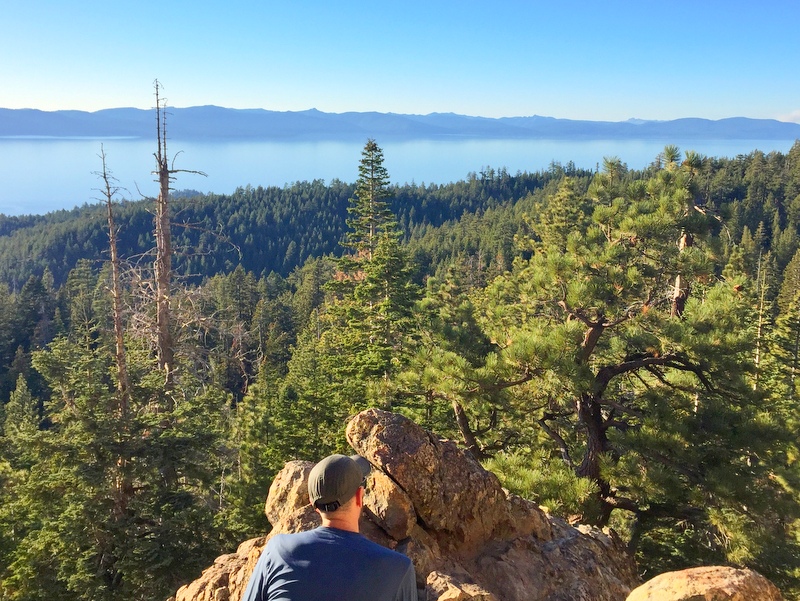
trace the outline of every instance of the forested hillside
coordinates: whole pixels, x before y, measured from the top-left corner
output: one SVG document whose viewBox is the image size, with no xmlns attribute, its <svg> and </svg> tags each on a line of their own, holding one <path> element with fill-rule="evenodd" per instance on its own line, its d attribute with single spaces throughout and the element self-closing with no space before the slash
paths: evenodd
<svg viewBox="0 0 800 601">
<path fill-rule="evenodd" d="M 788 152 L 711 159 L 669 145 L 644 171 L 633 171 L 611 156 L 595 174 L 556 164 L 543 173 L 515 174 L 489 169 L 452 185 L 391 186 L 380 146 L 370 139 L 364 148 L 357 182 L 300 182 L 281 188 L 241 188 L 233 194 L 115 202 L 40 217 L 2 218 L 0 234 L 0 599 L 163 599 L 217 556 L 267 528 L 262 503 L 272 477 L 290 458 L 314 459 L 344 448 L 345 417 L 371 405 L 402 412 L 441 435 L 455 439 L 500 476 L 505 486 L 575 521 L 614 527 L 628 543 L 646 576 L 685 566 L 722 563 L 751 566 L 775 581 L 790 599 L 800 595 L 800 471 L 797 437 L 800 346 L 800 141 Z M 155 233 L 153 213 L 158 205 L 170 211 L 171 246 Z"/>
<path fill-rule="evenodd" d="M 338 243 L 344 235 L 348 200 L 353 195 L 354 185 L 335 180 L 327 184 L 317 180 L 312 182 L 299 182 L 280 188 L 240 188 L 230 195 L 197 195 L 187 198 L 179 196 L 174 202 L 175 242 L 178 249 L 176 271 L 196 282 L 221 272 L 229 272 L 239 265 L 256 274 L 266 275 L 273 271 L 285 277 L 311 257 L 342 253 Z M 99 262 L 106 258 L 108 245 L 104 205 L 93 205 L 70 211 L 61 211 L 42 216 L 0 217 L 0 279 L 17 291 L 32 275 L 41 276 L 48 270 L 57 286 L 64 283 L 70 270 L 82 259 Z M 391 207 L 407 234 L 457 219 L 465 213 L 477 213 L 522 198 L 545 185 L 556 173 L 514 174 L 487 168 L 483 173 L 470 175 L 469 180 L 445 185 L 407 185 L 395 188 Z M 122 203 L 117 209 L 117 222 L 122 224 L 119 235 L 120 253 L 134 261 L 153 248 L 152 199 Z"/>
</svg>

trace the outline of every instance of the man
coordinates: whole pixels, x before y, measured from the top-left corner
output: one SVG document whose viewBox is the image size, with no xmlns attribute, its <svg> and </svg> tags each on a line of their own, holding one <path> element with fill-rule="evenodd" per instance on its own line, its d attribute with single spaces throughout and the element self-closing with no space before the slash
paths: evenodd
<svg viewBox="0 0 800 601">
<path fill-rule="evenodd" d="M 370 470 L 369 462 L 358 456 L 331 455 L 315 465 L 309 475 L 308 490 L 311 503 L 321 517 L 322 525 L 314 530 L 293 534 L 279 534 L 269 540 L 251 576 L 242 601 L 418 601 L 414 568 L 408 557 L 374 543 L 359 534 L 359 519 L 364 503 L 366 477 Z"/>
</svg>

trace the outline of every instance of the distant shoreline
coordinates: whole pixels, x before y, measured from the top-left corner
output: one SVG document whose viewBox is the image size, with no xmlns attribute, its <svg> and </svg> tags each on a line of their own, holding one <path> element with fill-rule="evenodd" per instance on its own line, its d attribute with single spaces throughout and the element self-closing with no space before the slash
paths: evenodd
<svg viewBox="0 0 800 601">
<path fill-rule="evenodd" d="M 212 106 L 168 109 L 167 133 L 171 139 L 194 140 L 322 141 L 333 140 L 363 140 L 367 138 L 399 140 L 570 140 L 581 141 L 604 140 L 791 140 L 800 139 L 800 124 L 767 119 L 736 117 L 717 120 L 686 118 L 664 121 L 634 119 L 620 122 L 569 120 L 542 116 L 489 118 L 451 114 L 407 115 L 391 113 L 324 113 L 319 111 L 281 112 L 258 109 L 229 109 Z M 153 110 L 122 108 L 92 112 L 74 111 L 45 112 L 33 109 L 0 109 L 0 139 L 146 139 L 155 136 Z"/>
<path fill-rule="evenodd" d="M 383 150 L 392 183 L 442 184 L 463 180 L 489 169 L 503 169 L 512 175 L 519 171 L 533 172 L 561 165 L 594 170 L 607 157 L 617 157 L 631 169 L 642 169 L 655 160 L 666 144 L 677 145 L 682 152 L 692 150 L 709 157 L 735 157 L 756 151 L 788 153 L 796 140 L 690 140 L 675 138 L 648 140 L 555 140 L 466 138 L 451 136 L 430 140 L 393 140 L 387 137 L 377 138 Z M 100 144 L 106 153 L 107 165 L 123 192 L 122 197 L 131 199 L 157 195 L 157 183 L 153 181 L 155 136 L 114 138 L 90 137 L 75 138 L 0 138 L 0 215 L 43 214 L 99 201 Z M 300 181 L 355 181 L 364 137 L 354 137 L 349 141 L 331 140 L 184 139 L 175 137 L 169 140 L 169 154 L 176 158 L 175 168 L 203 171 L 207 177 L 184 173 L 175 181 L 175 189 L 193 189 L 205 193 L 230 194 L 238 187 L 283 186 Z"/>
</svg>

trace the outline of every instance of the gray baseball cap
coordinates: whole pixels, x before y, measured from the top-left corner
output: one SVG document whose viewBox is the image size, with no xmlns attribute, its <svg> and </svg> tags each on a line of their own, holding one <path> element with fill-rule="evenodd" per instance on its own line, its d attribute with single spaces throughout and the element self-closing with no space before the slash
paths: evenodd
<svg viewBox="0 0 800 601">
<path fill-rule="evenodd" d="M 355 455 L 349 457 L 344 455 L 334 454 L 323 459 L 313 467 L 309 475 L 308 484 L 308 492 L 311 503 L 320 510 L 328 512 L 334 511 L 353 497 L 360 486 L 364 485 L 365 480 L 371 469 L 369 462 L 361 456 Z"/>
</svg>

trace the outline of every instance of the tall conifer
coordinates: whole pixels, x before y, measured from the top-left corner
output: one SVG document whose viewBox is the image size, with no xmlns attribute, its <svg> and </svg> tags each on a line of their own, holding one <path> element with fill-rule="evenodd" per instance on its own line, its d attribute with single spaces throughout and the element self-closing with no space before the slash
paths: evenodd
<svg viewBox="0 0 800 601">
<path fill-rule="evenodd" d="M 343 247 L 351 248 L 357 259 L 364 258 L 370 261 L 384 231 L 393 231 L 397 226 L 387 200 L 393 196 L 388 172 L 384 165 L 383 151 L 373 139 L 369 139 L 364 147 L 358 169 L 359 175 L 354 196 L 351 200 L 348 212 L 351 216 L 346 222 L 349 228 Z"/>
</svg>

